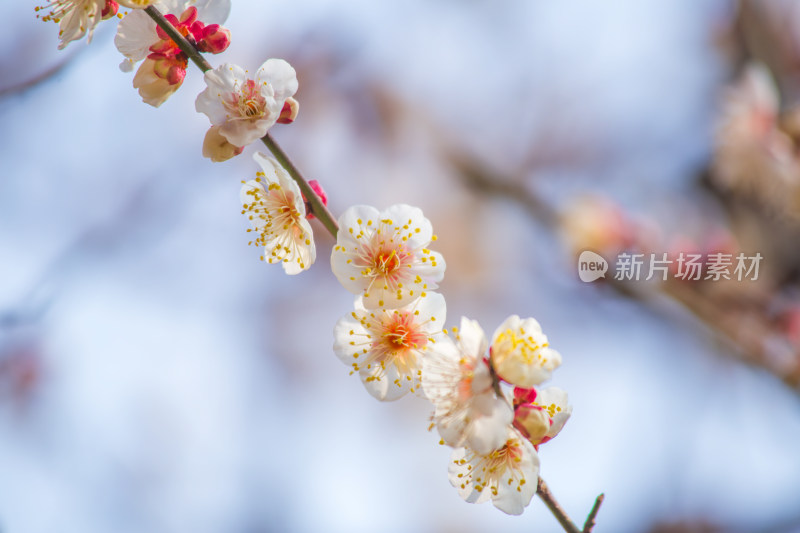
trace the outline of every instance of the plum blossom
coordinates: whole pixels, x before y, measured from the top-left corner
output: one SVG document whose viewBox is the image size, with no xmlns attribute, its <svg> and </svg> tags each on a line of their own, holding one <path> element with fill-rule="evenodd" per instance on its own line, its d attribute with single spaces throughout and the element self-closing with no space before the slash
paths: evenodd
<svg viewBox="0 0 800 533">
<path fill-rule="evenodd" d="M 458 490 L 460 496 L 469 503 L 482 503 L 491 499 L 494 506 L 507 514 L 519 515 L 530 502 L 537 489 L 539 466 L 538 456 L 532 444 L 515 429 L 508 427 L 504 444 L 497 449 L 485 454 L 480 454 L 468 448 L 458 448 L 452 453 L 449 474 L 450 483 Z"/>
<path fill-rule="evenodd" d="M 281 263 L 286 273 L 292 275 L 297 274 L 309 268 L 315 260 L 315 247 L 311 228 L 306 216 L 306 210 L 301 192 L 296 184 L 276 160 L 262 153 L 255 153 L 254 158 L 264 171 L 258 173 L 256 179 L 244 183 L 241 192 L 243 207 L 242 213 L 247 215 L 253 229 L 247 230 L 255 232 L 257 236 L 250 244 L 264 247 L 264 255 L 260 258 L 269 263 Z"/>
<path fill-rule="evenodd" d="M 331 258 L 332 270 L 342 285 L 352 293 L 363 296 L 365 308 L 401 307 L 437 288 L 444 275 L 445 262 L 441 255 L 427 248 L 431 241 L 436 240 L 431 224 L 420 209 L 403 204 L 396 204 L 381 212 L 372 207 L 360 205 L 351 207 L 340 216 L 337 243 L 333 250 Z"/>
<path fill-rule="evenodd" d="M 298 104 L 292 97 L 298 88 L 295 70 L 285 61 L 280 59 L 268 59 L 252 77 L 248 71 L 236 65 L 224 64 L 205 73 L 206 89 L 199 94 L 196 100 L 196 110 L 207 115 L 212 125 L 219 127 L 219 133 L 223 136 L 234 146 L 243 147 L 266 135 L 268 130 L 277 122 L 291 122 L 297 114 Z"/>
<path fill-rule="evenodd" d="M 514 402 L 515 408 L 513 426 L 536 447 L 552 439 L 559 433 L 571 415 L 572 406 L 568 404 L 568 394 L 558 387 L 549 387 L 541 390 L 534 388 L 528 389 L 514 388 Z"/>
<path fill-rule="evenodd" d="M 547 336 L 543 333 L 540 325 L 535 319 L 529 318 L 522 320 L 516 315 L 512 315 L 502 324 L 498 327 L 494 334 L 490 352 L 493 365 L 499 376 L 504 380 L 519 387 L 528 388 L 541 383 L 549 379 L 553 370 L 561 365 L 561 357 L 559 353 L 549 347 Z"/>
<path fill-rule="evenodd" d="M 128 13 L 120 22 L 114 44 L 126 58 L 119 67 L 124 71 L 131 71 L 136 63 L 145 60 L 134 80 L 134 85 L 146 103 L 158 107 L 179 88 L 185 77 L 189 58 L 148 15 L 139 9 Z M 230 43 L 230 32 L 219 25 L 226 19 L 230 10 L 230 0 L 163 0 L 154 4 L 170 23 L 202 52 L 219 53 L 225 50 Z"/>
<path fill-rule="evenodd" d="M 430 293 L 427 298 L 420 298 L 403 307 L 392 309 L 365 309 L 362 297 L 356 297 L 355 310 L 338 321 L 334 330 L 334 351 L 341 361 L 352 368 L 352 373 L 358 372 L 369 394 L 382 401 L 392 401 L 418 389 L 424 358 L 442 335 L 442 327 L 446 318 L 446 307 L 444 297 L 437 293 Z"/>
<path fill-rule="evenodd" d="M 45 14 L 37 14 L 37 18 L 47 22 L 51 21 L 59 24 L 59 44 L 58 49 L 64 49 L 71 42 L 79 39 L 88 34 L 87 41 L 91 41 L 94 29 L 100 21 L 108 19 L 116 15 L 119 7 L 116 1 L 110 0 L 54 0 L 49 3 L 35 8 L 36 13 L 45 9 Z"/>
<path fill-rule="evenodd" d="M 492 378 L 485 356 L 488 346 L 485 334 L 477 322 L 462 317 L 460 330 L 453 328 L 457 335 L 455 344 L 447 336 L 436 344 L 423 361 L 422 385 L 426 395 L 435 406 L 433 420 L 444 442 L 453 447 L 465 446 L 480 454 L 486 454 L 501 447 L 506 442 L 508 426 L 512 423 L 513 413 L 508 401 L 495 395 Z"/>
</svg>

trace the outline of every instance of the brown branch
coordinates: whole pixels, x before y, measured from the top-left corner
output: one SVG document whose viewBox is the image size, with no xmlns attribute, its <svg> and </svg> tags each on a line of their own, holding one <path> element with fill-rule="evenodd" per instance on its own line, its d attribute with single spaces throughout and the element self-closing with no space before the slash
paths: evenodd
<svg viewBox="0 0 800 533">
<path fill-rule="evenodd" d="M 581 533 L 581 531 L 572 521 L 553 496 L 544 480 L 540 476 L 538 479 L 537 493 L 538 497 L 542 500 L 551 512 L 556 518 L 564 530 L 568 533 Z"/>
<path fill-rule="evenodd" d="M 596 499 L 594 504 L 584 524 L 583 533 L 590 533 L 596 524 L 596 517 L 603 502 L 605 497 L 605 495 L 601 493 Z"/>
<path fill-rule="evenodd" d="M 708 296 L 698 292 L 697 287 L 681 282 L 666 282 L 655 288 L 649 285 L 643 290 L 632 284 L 608 278 L 606 284 L 621 295 L 640 301 L 651 307 L 655 307 L 655 295 L 659 295 L 681 304 L 730 348 L 732 354 L 738 354 L 738 359 L 750 365 L 767 371 L 779 379 L 795 392 L 800 394 L 800 356 L 795 348 L 793 364 L 787 364 L 784 358 L 776 357 L 775 350 L 766 340 L 774 338 L 773 328 L 767 321 L 752 312 L 746 313 L 733 310 L 723 301 L 717 302 Z M 532 191 L 508 177 L 500 177 L 481 163 L 464 155 L 449 155 L 465 184 L 482 192 L 508 198 L 521 205 L 532 218 L 546 227 L 555 228 L 558 223 L 558 214 Z"/>
</svg>

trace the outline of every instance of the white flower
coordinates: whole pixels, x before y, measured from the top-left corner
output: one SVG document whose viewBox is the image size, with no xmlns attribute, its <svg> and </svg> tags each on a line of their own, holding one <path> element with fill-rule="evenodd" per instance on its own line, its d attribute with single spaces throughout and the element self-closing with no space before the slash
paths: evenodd
<svg viewBox="0 0 800 533">
<path fill-rule="evenodd" d="M 236 65 L 224 64 L 205 73 L 206 89 L 198 95 L 196 102 L 196 110 L 207 115 L 212 125 L 220 126 L 220 133 L 227 138 L 230 143 L 238 147 L 243 147 L 266 135 L 268 130 L 278 121 L 287 99 L 294 95 L 298 87 L 295 70 L 285 61 L 280 59 L 269 59 L 259 68 L 254 77 L 250 76 L 247 71 Z"/>
<path fill-rule="evenodd" d="M 70 41 L 78 40 L 88 33 L 87 41 L 91 41 L 94 29 L 103 17 L 102 13 L 106 7 L 106 0 L 54 0 L 49 3 L 35 8 L 36 12 L 49 9 L 43 16 L 37 15 L 42 20 L 47 22 L 52 21 L 59 24 L 59 49 L 64 49 Z"/>
<path fill-rule="evenodd" d="M 561 364 L 561 357 L 559 353 L 549 347 L 547 337 L 543 332 L 538 322 L 532 318 L 522 320 L 516 315 L 512 315 L 495 331 L 490 351 L 494 368 L 502 379 L 519 387 L 528 388 L 541 383 L 551 377 L 551 372 Z"/>
<path fill-rule="evenodd" d="M 363 295 L 365 308 L 400 307 L 419 297 L 424 297 L 427 290 L 434 290 L 444 276 L 445 262 L 440 254 L 426 248 L 436 238 L 432 233 L 432 226 L 420 209 L 403 204 L 396 204 L 381 212 L 372 207 L 360 205 L 349 208 L 340 216 L 337 243 L 333 250 L 331 260 L 332 270 L 342 285 L 352 293 Z"/>
<path fill-rule="evenodd" d="M 559 433 L 571 415 L 572 407 L 568 402 L 568 396 L 566 392 L 555 386 L 540 390 L 533 388 L 529 390 L 515 390 L 515 408 L 513 424 L 535 447 L 552 439 Z"/>
<path fill-rule="evenodd" d="M 296 274 L 309 268 L 315 260 L 315 247 L 311 228 L 306 218 L 305 204 L 299 188 L 277 161 L 262 153 L 255 153 L 254 158 L 263 169 L 255 180 L 249 181 L 243 185 L 241 192 L 243 207 L 242 213 L 247 215 L 252 225 L 257 237 L 251 243 L 265 248 L 262 259 L 270 263 L 281 262 L 287 274 Z"/>
<path fill-rule="evenodd" d="M 453 447 L 467 446 L 479 454 L 485 454 L 502 446 L 506 440 L 508 426 L 513 422 L 513 412 L 507 400 L 496 396 L 493 387 L 490 371 L 484 357 L 488 347 L 485 334 L 476 321 L 462 318 L 457 338 L 457 345 L 452 342 L 449 337 L 445 337 L 430 350 L 423 363 L 422 385 L 425 393 L 435 406 L 434 421 L 444 442 Z"/>
<path fill-rule="evenodd" d="M 334 330 L 334 351 L 341 360 L 359 374 L 368 392 L 377 399 L 384 401 L 396 400 L 409 392 L 415 392 L 419 384 L 424 355 L 441 335 L 446 315 L 445 297 L 437 293 L 430 293 L 427 298 L 418 299 L 406 306 L 396 309 L 364 309 L 362 297 L 356 298 L 354 311 L 338 320 Z"/>
<path fill-rule="evenodd" d="M 460 448 L 453 451 L 449 468 L 449 481 L 458 491 L 460 496 L 469 503 L 483 503 L 491 498 L 495 507 L 508 514 L 517 515 L 521 514 L 537 490 L 539 467 L 539 459 L 531 443 L 512 428 L 508 428 L 504 446 L 487 454 L 479 454 L 467 448 Z"/>
<path fill-rule="evenodd" d="M 131 71 L 136 63 L 144 59 L 151 53 L 150 48 L 161 40 L 157 33 L 156 24 L 144 11 L 137 9 L 126 14 L 120 22 L 114 41 L 117 48 L 126 58 L 120 65 L 121 70 L 127 72 Z M 222 24 L 227 18 L 230 11 L 231 4 L 230 0 L 162 0 L 152 4 L 163 14 L 171 14 L 179 17 L 188 8 L 193 6 L 197 8 L 197 19 L 208 24 Z M 129 0 L 136 4 L 138 0 Z"/>
</svg>

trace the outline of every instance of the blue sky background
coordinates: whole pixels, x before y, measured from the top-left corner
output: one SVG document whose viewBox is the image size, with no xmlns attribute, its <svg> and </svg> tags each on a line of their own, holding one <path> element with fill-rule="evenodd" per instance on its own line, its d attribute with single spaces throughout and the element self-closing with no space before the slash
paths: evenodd
<svg viewBox="0 0 800 533">
<path fill-rule="evenodd" d="M 6 28 L 0 37 L 0 90 L 15 86 L 65 60 L 68 65 L 44 83 L 0 98 L 0 359 L 33 364 L 35 379 L 19 394 L 0 378 L 0 532 L 78 532 L 456 531 L 559 532 L 558 524 L 536 498 L 522 517 L 508 517 L 490 506 L 464 504 L 446 479 L 449 453 L 426 428 L 430 407 L 419 397 L 382 405 L 371 398 L 332 353 L 332 325 L 352 307 L 352 296 L 337 284 L 327 265 L 332 241 L 316 223 L 318 261 L 310 271 L 292 278 L 258 261 L 239 211 L 239 181 L 255 176 L 254 145 L 233 161 L 214 165 L 199 155 L 208 120 L 193 110 L 203 79 L 193 68 L 180 91 L 158 110 L 141 103 L 113 45 L 114 22 L 102 23 L 90 45 L 78 41 L 57 52 L 57 27 L 35 21 L 31 4 L 6 5 Z M 705 330 L 668 302 L 651 311 L 593 285 L 582 284 L 556 237 L 507 200 L 479 196 L 465 188 L 439 151 L 442 140 L 512 175 L 557 206 L 583 191 L 604 191 L 632 210 L 671 224 L 697 169 L 708 159 L 718 94 L 728 72 L 714 37 L 731 17 L 732 5 L 721 0 L 514 1 L 452 0 L 391 2 L 303 0 L 258 3 L 235 0 L 228 23 L 234 43 L 211 63 L 234 62 L 255 70 L 268 57 L 285 57 L 299 70 L 301 113 L 295 125 L 277 127 L 273 134 L 307 176 L 324 184 L 334 214 L 360 202 L 382 207 L 401 202 L 420 206 L 432 221 L 448 266 L 442 289 L 448 303 L 448 325 L 463 315 L 479 320 L 489 335 L 509 314 L 536 317 L 565 361 L 551 383 L 568 390 L 575 412 L 559 438 L 541 448 L 542 476 L 574 520 L 582 521 L 598 492 L 607 493 L 595 532 L 645 531 L 657 522 L 706 519 L 727 530 L 747 531 L 795 520 L 800 496 L 800 410 L 796 396 L 768 375 L 744 367 L 719 352 Z"/>
</svg>

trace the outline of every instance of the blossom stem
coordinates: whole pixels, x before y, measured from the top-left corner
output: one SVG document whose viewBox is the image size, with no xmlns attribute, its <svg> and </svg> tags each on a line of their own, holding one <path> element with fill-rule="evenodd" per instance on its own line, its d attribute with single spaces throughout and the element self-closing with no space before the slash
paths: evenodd
<svg viewBox="0 0 800 533">
<path fill-rule="evenodd" d="M 338 232 L 338 225 L 335 219 L 317 194 L 311 187 L 291 160 L 271 136 L 268 132 L 261 140 L 274 156 L 279 163 L 283 166 L 298 185 L 310 205 L 310 212 L 315 215 L 335 239 Z"/>
<path fill-rule="evenodd" d="M 545 504 L 558 521 L 564 530 L 568 533 L 582 533 L 581 529 L 576 525 L 575 525 L 550 492 L 549 488 L 543 479 L 540 476 L 538 479 L 537 494 L 539 497 Z"/>
<path fill-rule="evenodd" d="M 152 4 L 144 10 L 156 23 L 173 41 L 188 58 L 192 60 L 201 71 L 205 72 L 212 69 L 212 67 L 191 42 L 186 39 Z"/>
<path fill-rule="evenodd" d="M 310 186 L 291 160 L 270 135 L 267 133 L 261 140 L 298 185 L 310 206 L 310 211 L 324 226 L 335 239 L 338 231 L 338 224 L 319 196 Z M 156 23 L 175 43 L 180 49 L 201 71 L 205 72 L 213 68 L 190 41 L 185 38 L 152 4 L 144 10 Z"/>
</svg>

